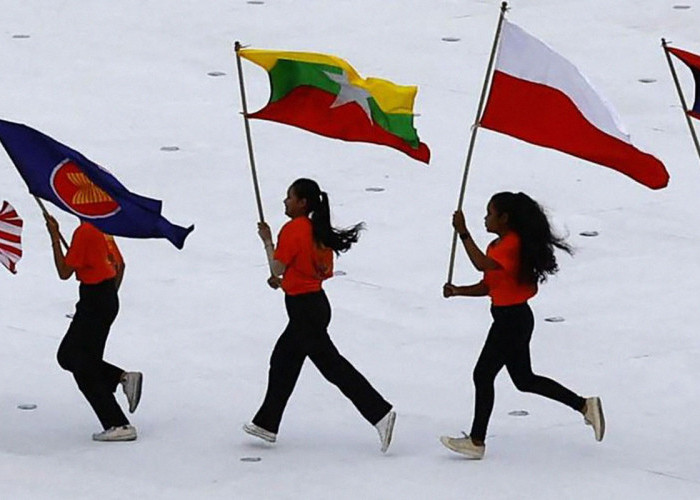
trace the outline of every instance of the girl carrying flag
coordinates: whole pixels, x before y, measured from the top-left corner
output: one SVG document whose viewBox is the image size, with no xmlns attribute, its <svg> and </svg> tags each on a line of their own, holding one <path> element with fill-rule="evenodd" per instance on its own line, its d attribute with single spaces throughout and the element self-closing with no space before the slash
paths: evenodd
<svg viewBox="0 0 700 500">
<path fill-rule="evenodd" d="M 135 411 L 141 396 L 142 376 L 141 372 L 127 372 L 103 360 L 105 346 L 111 326 L 118 313 L 119 303 L 117 292 L 122 280 L 125 266 L 120 252 L 112 236 L 106 235 L 90 223 L 83 221 L 74 232 L 70 246 L 65 256 L 62 252 L 58 222 L 45 212 L 46 225 L 51 238 L 55 265 L 60 279 L 65 280 L 75 274 L 79 283 L 79 300 L 70 326 L 60 345 L 57 355 L 59 366 L 72 373 L 79 388 L 96 414 L 104 430 L 93 434 L 92 439 L 96 441 L 134 441 L 137 437 L 136 428 L 131 425 L 113 395 L 120 383 L 128 401 L 130 414 Z"/>
<path fill-rule="evenodd" d="M 242 426 L 245 432 L 271 443 L 275 442 L 283 413 L 307 355 L 327 380 L 338 387 L 360 412 L 365 419 L 377 429 L 381 443 L 381 451 L 386 452 L 391 441 L 396 414 L 392 407 L 338 351 L 326 331 L 331 318 L 331 308 L 321 283 L 333 275 L 333 253 L 345 252 L 357 241 L 362 223 L 343 231 L 331 227 L 328 196 L 313 180 L 300 178 L 289 187 L 284 201 L 285 213 L 291 220 L 282 227 L 275 250 L 269 226 L 261 221 L 258 232 L 265 246 L 272 274 L 268 281 L 269 286 L 274 289 L 281 287 L 285 293 L 285 305 L 290 320 L 279 338 L 271 355 L 267 390 L 263 403 L 251 422 Z"/>
<path fill-rule="evenodd" d="M 439 439 L 449 450 L 480 460 L 484 456 L 487 427 L 494 403 L 494 380 L 504 365 L 518 390 L 538 394 L 562 403 L 583 414 L 586 424 L 593 426 L 596 440 L 601 441 L 604 435 L 605 425 L 600 398 L 596 397 L 583 398 L 555 381 L 532 373 L 529 345 L 534 326 L 534 318 L 527 301 L 537 293 L 538 283 L 544 282 L 548 275 L 557 273 L 558 267 L 554 253 L 555 247 L 570 253 L 572 248 L 562 239 L 552 234 L 549 221 L 540 205 L 524 193 L 501 192 L 494 195 L 488 203 L 485 224 L 486 231 L 499 236 L 490 243 L 485 255 L 477 246 L 467 229 L 463 213 L 459 210 L 453 214 L 453 226 L 462 241 L 468 257 L 476 269 L 484 273 L 483 279 L 476 284 L 465 286 L 456 286 L 450 283 L 444 285 L 443 294 L 446 298 L 457 296 L 490 296 L 493 322 L 473 373 L 475 388 L 475 411 L 470 435 L 458 438 L 443 436 Z"/>
</svg>

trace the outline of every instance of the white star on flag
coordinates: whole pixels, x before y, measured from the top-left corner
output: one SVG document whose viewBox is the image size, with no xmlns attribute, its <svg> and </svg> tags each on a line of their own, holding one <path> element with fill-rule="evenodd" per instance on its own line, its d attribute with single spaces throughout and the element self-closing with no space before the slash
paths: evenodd
<svg viewBox="0 0 700 500">
<path fill-rule="evenodd" d="M 369 102 L 370 94 L 363 88 L 351 84 L 348 79 L 347 74 L 344 70 L 341 75 L 334 73 L 324 72 L 329 78 L 340 85 L 340 90 L 331 106 L 333 108 L 354 102 L 360 106 L 368 117 L 369 121 L 373 123 Z"/>
</svg>

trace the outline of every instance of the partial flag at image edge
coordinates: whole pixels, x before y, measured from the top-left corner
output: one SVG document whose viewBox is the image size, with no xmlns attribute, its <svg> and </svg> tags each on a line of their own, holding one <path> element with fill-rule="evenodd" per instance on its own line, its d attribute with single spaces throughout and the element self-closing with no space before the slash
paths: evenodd
<svg viewBox="0 0 700 500">
<path fill-rule="evenodd" d="M 692 118 L 700 119 L 700 56 L 683 50 L 671 47 L 667 47 L 667 50 L 683 62 L 691 71 L 695 85 L 695 99 L 692 108 L 687 111 L 688 115 L 694 117 Z"/>
<path fill-rule="evenodd" d="M 133 238 L 165 238 L 179 249 L 183 248 L 185 240 L 195 226 L 185 228 L 171 223 L 161 215 L 162 201 L 144 197 L 131 192 L 110 173 L 78 152 L 26 125 L 0 120 L 0 141 L 33 195 L 48 201 L 60 208 L 92 224 L 107 234 Z"/>
<path fill-rule="evenodd" d="M 3 201 L 0 211 L 0 261 L 11 273 L 16 274 L 16 265 L 22 256 L 21 234 L 23 227 L 23 221 L 14 208 L 9 202 Z"/>
</svg>

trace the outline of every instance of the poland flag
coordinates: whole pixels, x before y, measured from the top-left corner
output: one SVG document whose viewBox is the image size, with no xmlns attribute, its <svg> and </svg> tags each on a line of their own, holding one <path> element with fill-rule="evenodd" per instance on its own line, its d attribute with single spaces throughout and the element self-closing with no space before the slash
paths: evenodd
<svg viewBox="0 0 700 500">
<path fill-rule="evenodd" d="M 660 189 L 667 185 L 669 177 L 664 165 L 654 157 L 634 148 L 615 111 L 592 87 L 588 81 L 573 64 L 516 25 L 504 20 L 499 50 L 489 96 L 480 126 L 507 134 L 531 143 L 555 149 L 614 169 L 653 189 Z"/>
</svg>

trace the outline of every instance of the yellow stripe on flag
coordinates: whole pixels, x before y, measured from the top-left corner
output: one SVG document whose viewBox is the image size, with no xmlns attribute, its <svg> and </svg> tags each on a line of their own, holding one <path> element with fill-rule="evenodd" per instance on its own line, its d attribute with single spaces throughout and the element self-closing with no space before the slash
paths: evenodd
<svg viewBox="0 0 700 500">
<path fill-rule="evenodd" d="M 334 66 L 344 70 L 350 84 L 364 89 L 373 97 L 377 104 L 385 113 L 400 114 L 413 114 L 413 107 L 417 90 L 417 86 L 408 86 L 398 85 L 383 79 L 370 77 L 364 80 L 351 65 L 344 60 L 335 56 L 317 53 L 307 52 L 279 51 L 246 48 L 239 50 L 239 55 L 262 67 L 269 72 L 280 59 Z"/>
</svg>

